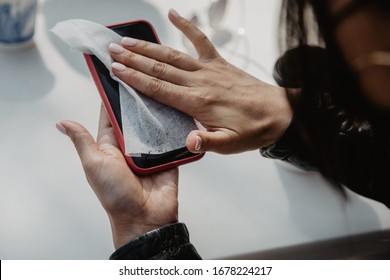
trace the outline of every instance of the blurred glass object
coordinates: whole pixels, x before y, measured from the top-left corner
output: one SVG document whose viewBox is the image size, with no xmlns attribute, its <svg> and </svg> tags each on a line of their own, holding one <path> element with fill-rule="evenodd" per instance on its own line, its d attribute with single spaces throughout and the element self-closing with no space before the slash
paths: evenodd
<svg viewBox="0 0 390 280">
<path fill-rule="evenodd" d="M 250 48 L 246 30 L 246 0 L 212 0 L 208 6 L 203 9 L 198 9 L 191 12 L 187 18 L 204 32 L 222 55 L 231 63 L 244 70 L 248 69 L 249 66 L 253 66 L 262 73 L 261 77 L 266 77 L 270 80 L 271 74 L 258 62 L 253 60 L 250 55 Z M 189 54 L 196 57 L 196 52 L 189 40 L 183 36 L 183 43 Z"/>
</svg>

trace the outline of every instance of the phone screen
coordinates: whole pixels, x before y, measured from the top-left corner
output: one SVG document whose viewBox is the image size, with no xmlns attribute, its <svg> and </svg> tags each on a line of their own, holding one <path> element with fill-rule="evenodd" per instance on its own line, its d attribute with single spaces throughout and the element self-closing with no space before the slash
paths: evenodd
<svg viewBox="0 0 390 280">
<path fill-rule="evenodd" d="M 118 83 L 111 78 L 108 70 L 104 65 L 97 57 L 92 55 L 91 58 L 96 70 L 103 87 L 106 95 L 116 119 L 116 121 L 123 134 L 122 125 Z M 186 147 L 177 149 L 161 154 L 156 155 L 154 154 L 143 154 L 139 157 L 132 157 L 134 164 L 141 168 L 149 168 L 158 166 L 175 161 L 177 161 L 192 157 L 199 156 L 188 151 Z M 151 26 L 147 22 L 140 21 L 129 23 L 109 27 L 120 35 L 152 42 L 155 43 L 159 43 Z"/>
</svg>

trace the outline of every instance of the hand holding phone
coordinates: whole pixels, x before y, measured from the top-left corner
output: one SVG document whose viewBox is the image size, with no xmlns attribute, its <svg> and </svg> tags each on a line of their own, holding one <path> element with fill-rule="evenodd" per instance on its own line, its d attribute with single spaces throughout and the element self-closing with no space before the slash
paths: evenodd
<svg viewBox="0 0 390 280">
<path fill-rule="evenodd" d="M 102 106 L 100 116 L 98 133 L 96 140 L 85 127 L 78 123 L 70 121 L 61 121 L 57 123 L 58 130 L 68 136 L 72 141 L 80 158 L 88 182 L 110 218 L 113 240 L 116 249 L 134 239 L 152 230 L 177 221 L 178 213 L 178 167 L 146 176 L 135 176 L 124 159 L 111 126 L 106 110 Z"/>
<path fill-rule="evenodd" d="M 124 115 L 123 106 L 126 96 L 121 95 L 119 90 L 120 86 L 117 81 L 113 80 L 108 69 L 96 56 L 90 55 L 85 55 L 86 60 L 91 73 L 107 111 L 116 136 L 122 151 L 126 160 L 133 171 L 138 174 L 148 174 L 171 168 L 180 165 L 200 159 L 204 154 L 196 154 L 189 152 L 185 146 L 185 136 L 191 131 L 176 131 L 172 135 L 181 134 L 182 146 L 174 148 L 166 148 L 162 151 L 157 149 L 151 152 L 138 152 L 128 153 L 125 136 L 125 129 L 130 121 L 130 130 L 137 130 L 141 126 L 145 125 L 142 119 L 135 120 L 137 114 L 132 114 Z M 114 31 L 121 36 L 127 36 L 148 41 L 155 43 L 160 43 L 153 28 L 147 21 L 137 21 L 114 25 L 109 27 Z M 169 115 L 168 122 L 165 122 L 165 126 L 154 131 L 145 129 L 143 135 L 147 141 L 151 140 L 157 142 L 177 141 L 177 139 L 167 138 L 164 139 L 165 134 L 171 129 L 180 129 L 179 122 L 185 122 L 184 129 L 190 129 L 186 124 L 194 121 L 187 116 L 180 112 Z M 167 109 L 162 105 L 157 109 L 157 113 L 152 118 L 156 118 L 159 126 L 160 113 L 165 109 L 165 115 L 170 113 L 171 108 Z M 141 105 L 135 109 L 138 110 L 145 105 L 150 108 L 149 102 L 156 102 L 145 97 Z M 132 139 L 127 137 L 131 144 Z"/>
</svg>

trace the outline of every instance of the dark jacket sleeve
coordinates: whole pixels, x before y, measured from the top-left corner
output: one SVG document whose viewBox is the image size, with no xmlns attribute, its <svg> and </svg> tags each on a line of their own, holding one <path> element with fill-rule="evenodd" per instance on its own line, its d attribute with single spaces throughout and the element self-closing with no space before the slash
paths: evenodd
<svg viewBox="0 0 390 280">
<path fill-rule="evenodd" d="M 278 159 L 289 163 L 293 165 L 308 171 L 317 170 L 315 166 L 310 160 L 304 146 L 300 142 L 297 129 L 295 123 L 293 119 L 287 129 L 278 141 L 274 144 L 261 148 L 260 150 L 261 156 L 272 159 Z"/>
<path fill-rule="evenodd" d="M 192 260 L 199 260 L 201 258 L 194 246 L 190 242 L 189 237 L 189 233 L 184 223 L 174 223 L 152 231 L 145 234 L 119 248 L 110 256 L 110 260 Z"/>
</svg>

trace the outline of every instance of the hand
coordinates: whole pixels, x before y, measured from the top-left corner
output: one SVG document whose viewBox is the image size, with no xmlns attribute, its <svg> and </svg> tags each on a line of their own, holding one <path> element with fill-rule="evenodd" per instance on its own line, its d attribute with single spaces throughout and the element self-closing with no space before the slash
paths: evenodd
<svg viewBox="0 0 390 280">
<path fill-rule="evenodd" d="M 198 120 L 208 131 L 194 130 L 187 137 L 187 147 L 191 152 L 214 151 L 220 153 L 235 153 L 259 148 L 276 142 L 289 125 L 292 117 L 292 112 L 284 89 L 267 84 L 242 71 L 230 64 L 221 57 L 206 36 L 190 22 L 171 10 L 169 14 L 169 20 L 194 44 L 200 59 L 194 59 L 187 55 L 176 50 L 156 44 L 130 38 L 123 38 L 122 45 L 110 44 L 110 53 L 115 61 L 112 66 L 113 73 L 119 78 L 144 94 L 161 102 L 184 112 Z"/>
<path fill-rule="evenodd" d="M 101 111 L 98 136 L 96 143 L 91 135 L 84 127 L 77 123 L 69 121 L 61 121 L 56 125 L 59 130 L 70 137 L 74 144 L 79 155 L 88 181 L 107 213 L 110 220 L 115 248 L 119 247 L 149 231 L 170 223 L 176 222 L 178 218 L 178 168 L 149 176 L 138 177 L 133 174 L 127 164 L 120 150 L 105 110 L 102 106 Z"/>
</svg>

